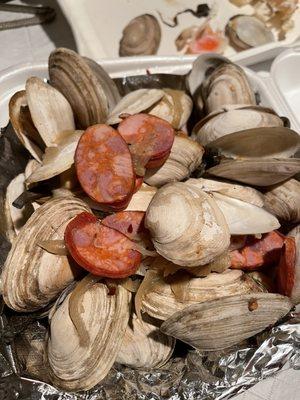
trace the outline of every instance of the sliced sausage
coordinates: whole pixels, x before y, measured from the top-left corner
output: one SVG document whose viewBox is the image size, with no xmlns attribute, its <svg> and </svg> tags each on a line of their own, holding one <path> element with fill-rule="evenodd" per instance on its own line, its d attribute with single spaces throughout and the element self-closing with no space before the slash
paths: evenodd
<svg viewBox="0 0 300 400">
<path fill-rule="evenodd" d="M 122 233 L 129 238 L 133 240 L 137 240 L 140 236 L 140 235 L 146 231 L 144 224 L 145 212 L 141 211 L 122 211 L 108 216 L 102 220 L 102 224 L 109 227 L 114 229 Z"/>
<path fill-rule="evenodd" d="M 165 162 L 169 155 L 173 144 L 175 132 L 172 126 L 166 121 L 160 118 L 150 115 L 141 113 L 130 116 L 121 122 L 118 127 L 118 130 L 127 143 L 130 145 L 130 150 L 132 155 L 135 168 L 137 174 L 143 176 L 144 172 L 144 168 L 158 168 Z"/>
<path fill-rule="evenodd" d="M 257 239 L 253 236 L 247 236 L 245 245 L 241 249 L 232 251 L 230 252 L 231 262 L 231 268 L 237 269 L 250 270 L 255 270 L 264 267 L 270 266 L 278 263 L 280 258 L 281 252 L 285 237 L 278 232 L 272 230 L 272 232 L 264 234 L 261 239 Z"/>
<path fill-rule="evenodd" d="M 102 205 L 104 210 L 109 209 L 118 210 L 126 207 L 132 196 L 135 185 L 135 176 L 131 154 L 125 141 L 117 131 L 109 126 L 102 124 L 98 124 L 88 128 L 80 138 L 75 154 L 75 165 L 78 179 L 84 191 L 94 200 Z"/>
<path fill-rule="evenodd" d="M 75 217 L 67 226 L 64 237 L 66 245 L 71 255 L 80 266 L 95 275 L 112 278 L 123 278 L 131 275 L 135 273 L 139 266 L 141 261 L 141 253 L 134 249 L 134 243 L 127 237 L 118 231 L 102 224 L 94 215 L 87 212 L 83 212 Z"/>
<path fill-rule="evenodd" d="M 278 292 L 283 295 L 287 296 L 291 296 L 293 288 L 295 283 L 296 267 L 296 248 L 295 239 L 292 237 L 286 237 L 284 243 L 280 260 L 279 264 L 276 271 L 276 280 Z"/>
</svg>

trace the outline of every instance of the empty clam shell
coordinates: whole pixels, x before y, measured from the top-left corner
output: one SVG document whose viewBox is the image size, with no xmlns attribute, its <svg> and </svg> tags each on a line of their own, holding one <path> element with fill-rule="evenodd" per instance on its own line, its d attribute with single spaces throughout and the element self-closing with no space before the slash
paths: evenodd
<svg viewBox="0 0 300 400">
<path fill-rule="evenodd" d="M 158 102 L 164 95 L 164 91 L 159 89 L 139 89 L 129 93 L 120 100 L 111 112 L 107 119 L 106 123 L 112 125 L 120 122 L 123 120 L 120 117 L 121 114 L 136 114 L 148 109 L 154 104 Z"/>
<path fill-rule="evenodd" d="M 300 225 L 298 225 L 292 230 L 288 233 L 288 236 L 293 237 L 295 238 L 296 252 L 295 274 L 294 280 L 294 284 L 291 295 L 291 299 L 294 304 L 299 304 L 300 302 Z"/>
<path fill-rule="evenodd" d="M 58 48 L 51 53 L 49 59 L 49 70 L 50 84 L 62 93 L 69 102 L 71 106 L 78 124 L 81 129 L 85 129 L 91 125 L 105 122 L 108 114 L 108 101 L 103 88 L 93 70 L 83 58 L 75 52 L 71 50 L 63 48 Z"/>
<path fill-rule="evenodd" d="M 181 340 L 202 351 L 215 351 L 230 347 L 256 334 L 271 325 L 276 323 L 279 319 L 286 315 L 293 305 L 288 298 L 277 294 L 265 293 L 251 294 L 236 295 L 191 305 L 174 314 L 161 325 L 161 331 L 165 333 Z"/>
<path fill-rule="evenodd" d="M 295 179 L 291 179 L 272 188 L 271 188 L 264 194 L 265 208 L 272 213 L 277 216 L 280 220 L 295 223 L 300 223 L 300 182 Z"/>
<path fill-rule="evenodd" d="M 38 132 L 33 123 L 28 106 L 25 89 L 14 94 L 10 100 L 9 105 L 9 117 L 15 132 L 18 137 L 20 141 L 29 152 L 36 160 L 40 162 L 42 156 L 44 144 Z"/>
<path fill-rule="evenodd" d="M 275 126 L 283 127 L 284 124 L 282 120 L 273 110 L 258 106 L 254 106 L 244 107 L 236 104 L 235 106 L 225 107 L 221 110 L 213 112 L 198 122 L 193 129 L 192 135 L 196 138 L 199 143 L 206 145 L 215 140 L 228 134 L 252 128 L 264 127 L 277 127 Z"/>
<path fill-rule="evenodd" d="M 13 243 L 4 266 L 2 274 L 3 296 L 5 303 L 11 308 L 17 311 L 33 311 L 42 308 L 57 296 L 75 277 L 79 273 L 79 269 L 70 265 L 66 256 L 59 256 L 49 253 L 41 248 L 38 243 L 45 240 L 62 240 L 64 235 L 66 225 L 78 214 L 89 209 L 84 202 L 70 195 L 50 200 L 37 209 L 31 216 L 22 228 Z"/>
<path fill-rule="evenodd" d="M 129 316 L 129 305 L 131 296 L 129 292 L 118 285 L 114 295 L 109 295 L 107 286 L 99 282 L 99 277 L 88 276 L 78 283 L 73 292 L 69 294 L 51 316 L 50 327 L 50 335 L 48 343 L 48 359 L 53 383 L 60 388 L 74 391 L 90 389 L 104 378 L 111 368 L 119 352 L 128 322 Z"/>
<path fill-rule="evenodd" d="M 249 234 L 252 235 L 270 232 L 280 227 L 280 224 L 276 217 L 262 208 L 241 200 L 237 199 L 215 192 L 213 196 L 216 202 L 224 215 L 229 228 L 230 233 L 233 235 L 245 235 Z"/>
<path fill-rule="evenodd" d="M 229 197 L 235 198 L 254 205 L 258 207 L 264 207 L 264 195 L 257 190 L 251 187 L 239 185 L 234 183 L 227 182 L 210 179 L 199 178 L 197 179 L 192 178 L 187 181 L 188 184 L 193 184 L 197 186 L 206 192 L 210 193 L 214 193 L 216 192 L 225 195 Z"/>
<path fill-rule="evenodd" d="M 271 29 L 264 24 L 261 20 L 253 16 L 245 15 L 236 15 L 230 19 L 226 27 L 226 32 L 230 39 L 231 44 L 241 50 L 244 50 L 253 47 L 257 47 L 275 41 L 275 38 Z"/>
<path fill-rule="evenodd" d="M 168 361 L 172 354 L 175 345 L 175 341 L 172 337 L 165 335 L 160 331 L 156 321 L 145 315 L 140 319 L 133 313 L 126 330 L 120 350 L 116 359 L 116 362 L 134 368 L 158 368 L 164 365 Z"/>
<path fill-rule="evenodd" d="M 270 186 L 284 181 L 290 178 L 300 172 L 300 158 L 274 159 L 250 158 L 252 159 L 230 160 L 224 160 L 218 165 L 207 170 L 208 173 L 217 177 L 228 179 L 256 186 Z"/>
<path fill-rule="evenodd" d="M 108 74 L 98 63 L 91 59 L 84 56 L 84 60 L 93 71 L 104 91 L 108 102 L 108 107 L 110 112 L 111 111 L 121 99 L 121 96 L 115 83 L 113 80 Z"/>
<path fill-rule="evenodd" d="M 58 175 L 63 172 L 68 170 L 74 163 L 74 156 L 77 145 L 83 131 L 70 131 L 68 135 L 63 139 L 59 143 L 56 147 L 47 147 L 43 156 L 42 160 L 42 164 L 35 169 L 32 173 L 26 180 L 28 184 L 45 180 L 53 177 Z"/>
<path fill-rule="evenodd" d="M 285 127 L 265 127 L 263 128 L 254 128 L 232 133 L 221 137 L 209 143 L 208 147 L 216 149 L 224 156 L 230 158 L 253 158 L 287 158 L 293 156 L 297 153 L 300 148 L 300 136 L 297 132 Z"/>
<path fill-rule="evenodd" d="M 35 126 L 46 145 L 47 146 L 55 145 L 57 138 L 61 132 L 75 129 L 73 113 L 70 105 L 66 98 L 57 90 L 40 79 L 36 77 L 32 77 L 26 80 L 26 96 L 31 116 Z"/>
<path fill-rule="evenodd" d="M 182 180 L 190 175 L 202 162 L 202 157 L 204 153 L 204 149 L 201 145 L 187 137 L 177 135 L 175 137 L 171 152 L 167 160 L 161 168 L 147 170 L 144 180 L 150 185 L 159 187 L 171 182 L 174 182 Z"/>
<path fill-rule="evenodd" d="M 192 99 L 183 91 L 179 90 L 168 89 L 164 89 L 164 95 L 162 99 L 150 109 L 149 114 L 154 115 L 163 119 L 167 121 L 176 129 L 181 129 L 185 125 L 188 120 L 190 116 L 192 111 L 193 105 Z"/>
<path fill-rule="evenodd" d="M 141 302 L 141 310 L 153 317 L 162 320 L 166 320 L 177 311 L 181 310 L 190 305 L 237 294 L 260 292 L 261 290 L 255 282 L 240 270 L 228 270 L 221 273 L 211 273 L 204 277 L 194 277 L 185 272 L 181 272 L 173 276 L 163 279 L 162 272 L 151 270 L 146 273 L 151 275 L 149 284 L 143 292 Z M 166 263 L 163 259 L 160 263 Z"/>
<path fill-rule="evenodd" d="M 120 42 L 119 55 L 122 56 L 147 55 L 151 55 L 156 54 L 160 43 L 161 37 L 161 30 L 159 24 L 157 20 L 153 15 L 148 14 L 144 14 L 132 19 L 124 29 L 122 33 L 122 38 Z"/>
<path fill-rule="evenodd" d="M 207 264 L 223 253 L 229 246 L 229 234 L 228 227 L 222 213 L 213 199 L 200 189 L 186 184 L 177 182 L 166 185 L 158 190 L 154 196 L 146 212 L 145 225 L 150 230 L 151 238 L 157 252 L 167 259 L 178 265 L 194 267 Z"/>
<path fill-rule="evenodd" d="M 146 211 L 153 197 L 157 191 L 158 190 L 154 187 L 150 186 L 143 183 L 141 187 L 132 197 L 126 209 L 126 211 Z"/>
</svg>

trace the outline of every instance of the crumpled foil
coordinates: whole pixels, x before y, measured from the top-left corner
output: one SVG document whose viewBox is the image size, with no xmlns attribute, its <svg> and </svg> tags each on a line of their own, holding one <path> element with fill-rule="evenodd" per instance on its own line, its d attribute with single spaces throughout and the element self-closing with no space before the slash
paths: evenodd
<svg viewBox="0 0 300 400">
<path fill-rule="evenodd" d="M 190 349 L 170 360 L 167 365 L 159 369 L 145 370 L 136 370 L 118 365 L 114 366 L 104 381 L 89 391 L 80 393 L 69 393 L 58 390 L 48 383 L 38 380 L 28 373 L 29 365 L 31 373 L 41 376 L 48 382 L 47 369 L 42 363 L 43 344 L 47 330 L 44 326 L 42 320 L 36 320 L 37 315 L 30 317 L 11 315 L 6 316 L 3 312 L 0 318 L 0 399 L 69 400 L 94 400 L 98 399 L 113 400 L 197 400 L 228 399 L 234 395 L 240 393 L 259 381 L 272 375 L 283 368 L 289 368 L 300 369 L 300 313 L 290 313 L 283 322 L 274 327 L 239 345 L 221 352 L 209 352 L 203 353 Z M 26 344 L 31 343 L 31 348 Z"/>
</svg>

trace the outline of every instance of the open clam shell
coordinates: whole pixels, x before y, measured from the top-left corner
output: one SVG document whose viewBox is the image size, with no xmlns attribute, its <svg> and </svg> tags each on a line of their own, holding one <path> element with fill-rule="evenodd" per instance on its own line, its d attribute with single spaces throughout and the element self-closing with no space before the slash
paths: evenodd
<svg viewBox="0 0 300 400">
<path fill-rule="evenodd" d="M 134 368 L 158 368 L 164 365 L 171 358 L 175 344 L 175 340 L 171 337 L 163 334 L 159 329 L 158 323 L 154 320 L 146 315 L 145 314 L 141 320 L 134 313 L 130 319 L 126 330 L 120 350 L 116 359 L 116 362 Z"/>
<path fill-rule="evenodd" d="M 223 136 L 236 132 L 252 128 L 279 127 L 283 127 L 284 123 L 283 121 L 273 110 L 258 106 L 245 106 L 236 105 L 225 107 L 221 110 L 213 112 L 198 122 L 193 129 L 192 134 L 201 145 L 206 145 Z"/>
<path fill-rule="evenodd" d="M 161 37 L 161 31 L 160 26 L 157 20 L 153 15 L 149 14 L 143 14 L 131 20 L 128 24 L 124 29 L 122 33 L 122 38 L 120 42 L 119 55 L 122 56 L 126 56 L 149 55 L 156 54 L 160 43 Z"/>
<path fill-rule="evenodd" d="M 275 159 L 269 158 L 265 159 L 261 158 L 249 158 L 251 159 L 231 160 L 224 160 L 219 164 L 207 170 L 208 173 L 214 176 L 240 182 L 256 186 L 261 186 L 265 187 L 277 184 L 290 178 L 300 172 L 300 158 Z"/>
<path fill-rule="evenodd" d="M 53 199 L 45 203 L 34 212 L 22 228 L 13 243 L 4 266 L 2 274 L 2 284 L 3 298 L 6 304 L 11 308 L 17 311 L 33 311 L 42 308 L 57 296 L 75 277 L 79 273 L 79 269 L 70 265 L 66 256 L 60 256 L 47 252 L 40 247 L 39 243 L 46 240 L 63 240 L 65 228 L 69 221 L 78 214 L 89 209 L 85 203 L 78 199 L 72 196 L 66 196 Z"/>
<path fill-rule="evenodd" d="M 146 211 L 152 199 L 157 191 L 157 188 L 143 183 L 140 189 L 135 193 L 133 195 L 127 207 L 126 206 L 126 211 Z"/>
<path fill-rule="evenodd" d="M 152 241 L 157 252 L 170 261 L 178 265 L 194 267 L 207 264 L 223 253 L 229 246 L 229 230 L 223 215 L 219 208 L 213 199 L 200 189 L 186 184 L 177 182 L 166 185 L 158 190 L 154 196 L 146 212 L 145 225 L 150 231 Z"/>
<path fill-rule="evenodd" d="M 236 295 L 191 305 L 174 314 L 161 325 L 161 331 L 176 338 L 181 340 L 202 351 L 215 351 L 224 349 L 232 346 L 256 334 L 269 326 L 274 324 L 288 313 L 292 306 L 292 302 L 288 298 L 277 294 L 265 293 L 248 294 Z"/>
<path fill-rule="evenodd" d="M 227 270 L 222 273 L 211 273 L 204 277 L 194 277 L 184 271 L 164 279 L 161 272 L 150 269 L 144 279 L 149 279 L 149 283 L 145 289 L 142 288 L 141 310 L 151 316 L 160 320 L 166 320 L 176 312 L 194 303 L 200 303 L 237 294 L 260 292 L 261 288 L 249 277 L 240 270 Z M 159 263 L 165 263 L 163 260 Z"/>
<path fill-rule="evenodd" d="M 32 120 L 40 135 L 47 147 L 48 146 L 55 145 L 60 133 L 64 131 L 74 130 L 75 126 L 73 112 L 69 103 L 65 97 L 57 90 L 37 77 L 32 77 L 26 80 L 26 96 Z"/>
<path fill-rule="evenodd" d="M 120 115 L 125 114 L 136 114 L 141 112 L 149 108 L 154 104 L 158 102 L 164 95 L 164 91 L 160 89 L 140 89 L 133 91 L 123 97 L 116 105 L 111 112 L 107 119 L 106 123 L 111 125 L 116 124 L 122 121 L 122 118 L 120 118 Z"/>
<path fill-rule="evenodd" d="M 119 285 L 114 295 L 109 295 L 107 286 L 99 281 L 99 277 L 88 276 L 78 284 L 51 316 L 50 327 L 50 335 L 48 343 L 48 359 L 53 383 L 62 389 L 76 391 L 90 389 L 102 380 L 110 370 L 119 352 L 128 322 L 130 309 L 129 305 L 131 297 L 130 293 Z"/>
<path fill-rule="evenodd" d="M 58 48 L 51 53 L 49 59 L 49 70 L 50 84 L 60 91 L 69 102 L 71 106 L 78 125 L 81 129 L 85 129 L 93 124 L 102 123 L 106 121 L 108 114 L 108 101 L 104 90 L 93 70 L 83 58 L 75 52 L 71 50 L 63 48 Z"/>
<path fill-rule="evenodd" d="M 148 169 L 144 178 L 146 183 L 153 186 L 159 187 L 171 182 L 180 181 L 189 176 L 202 162 L 202 157 L 204 153 L 204 149 L 201 145 L 187 137 L 178 135 L 175 136 L 173 145 L 169 156 L 163 166 L 157 169 Z"/>
<path fill-rule="evenodd" d="M 44 145 L 39 133 L 33 123 L 30 113 L 26 96 L 26 91 L 22 90 L 14 94 L 10 100 L 9 105 L 9 117 L 15 132 L 18 137 L 20 141 L 33 157 L 39 162 L 41 161 Z"/>
<path fill-rule="evenodd" d="M 248 48 L 256 47 L 275 41 L 274 35 L 271 29 L 264 24 L 264 22 L 254 16 L 246 15 L 234 15 L 229 21 L 226 26 L 226 32 L 229 37 L 230 41 L 232 45 L 240 50 L 250 49 Z"/>
<path fill-rule="evenodd" d="M 294 178 L 289 180 L 269 189 L 264 195 L 265 207 L 266 209 L 275 215 L 281 220 L 286 222 L 299 223 L 300 221 L 300 182 Z"/>
</svg>

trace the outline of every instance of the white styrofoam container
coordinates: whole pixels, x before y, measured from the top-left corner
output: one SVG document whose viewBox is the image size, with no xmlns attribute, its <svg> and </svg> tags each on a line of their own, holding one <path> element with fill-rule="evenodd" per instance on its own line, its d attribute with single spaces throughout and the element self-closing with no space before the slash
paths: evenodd
<svg viewBox="0 0 300 400">
<path fill-rule="evenodd" d="M 153 0 L 149 1 L 143 0 L 75 0 L 58 0 L 60 6 L 69 21 L 76 39 L 79 53 L 95 59 L 106 58 L 115 58 L 119 56 L 119 42 L 122 36 L 122 31 L 130 20 L 142 14 L 148 13 L 157 17 L 162 30 L 161 41 L 157 56 L 170 56 L 178 54 L 175 44 L 175 40 L 182 30 L 191 26 L 199 26 L 204 23 L 205 18 L 198 19 L 189 13 L 182 14 L 178 18 L 179 23 L 177 27 L 171 28 L 161 23 L 158 10 L 169 22 L 177 12 L 188 8 L 195 10 L 200 3 L 206 3 L 211 7 L 210 24 L 214 30 L 223 30 L 231 17 L 238 14 L 253 14 L 253 8 L 248 5 L 241 7 L 236 6 L 228 0 Z M 248 49 L 238 53 L 230 45 L 226 47 L 224 55 L 236 61 L 246 60 L 249 65 L 273 58 L 281 52 L 283 47 L 294 45 L 300 36 L 300 7 L 293 14 L 294 27 L 289 30 L 284 40 L 271 43 L 255 48 Z"/>
<path fill-rule="evenodd" d="M 260 95 L 262 105 L 272 108 L 280 115 L 289 118 L 291 123 L 291 127 L 300 133 L 300 73 L 300 49 L 296 50 L 291 49 L 282 53 L 272 64 L 271 73 L 257 73 L 245 67 L 245 70 L 252 86 Z M 147 57 L 141 57 L 111 60 L 100 60 L 99 62 L 113 78 L 134 75 L 146 74 L 146 69 L 152 73 L 163 73 L 184 74 L 188 73 L 191 68 L 194 58 L 173 56 L 167 57 L 149 56 Z M 41 64 L 21 65 L 4 70 L 0 75 L 0 127 L 6 126 L 9 120 L 8 113 L 8 103 L 10 98 L 16 91 L 24 89 L 26 80 L 29 76 L 37 76 L 43 78 L 48 78 L 47 63 L 39 63 Z"/>
</svg>

